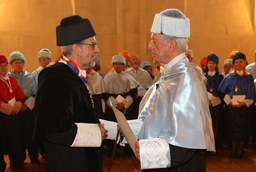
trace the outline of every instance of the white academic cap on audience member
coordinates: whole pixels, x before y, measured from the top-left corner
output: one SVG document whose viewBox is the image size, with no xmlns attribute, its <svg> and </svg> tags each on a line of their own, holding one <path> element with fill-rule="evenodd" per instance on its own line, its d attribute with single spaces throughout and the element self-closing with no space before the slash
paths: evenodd
<svg viewBox="0 0 256 172">
<path fill-rule="evenodd" d="M 26 62 L 26 60 L 24 55 L 18 51 L 13 51 L 9 56 L 9 61 L 10 65 L 14 60 L 22 60 L 25 64 Z"/>
<path fill-rule="evenodd" d="M 51 53 L 48 49 L 44 48 L 42 49 L 38 52 L 38 57 L 39 59 L 43 57 L 47 57 L 51 59 Z"/>
<path fill-rule="evenodd" d="M 143 69 L 145 69 L 147 67 L 152 67 L 150 63 L 151 62 L 145 61 L 147 62 L 143 62 L 140 67 Z"/>
<path fill-rule="evenodd" d="M 187 55 L 188 53 L 192 58 L 193 56 L 193 50 L 189 49 L 187 49 L 185 54 Z"/>
<path fill-rule="evenodd" d="M 179 38 L 189 38 L 190 36 L 190 22 L 189 18 L 186 18 L 186 17 L 182 12 L 177 9 L 167 9 L 155 15 L 153 23 L 151 28 L 151 32 L 154 33 L 166 35 Z M 167 16 L 163 13 L 171 13 L 176 15 L 174 16 L 182 16 L 185 18 L 180 18 Z"/>
<path fill-rule="evenodd" d="M 112 58 L 112 63 L 111 61 L 112 64 L 116 62 L 119 62 L 124 64 L 125 66 L 126 64 L 126 60 L 124 56 L 120 55 L 114 55 Z"/>
<path fill-rule="evenodd" d="M 95 60 L 93 61 L 95 61 L 95 65 L 100 66 L 100 59 L 99 61 L 98 57 L 95 56 Z"/>
<path fill-rule="evenodd" d="M 230 64 L 233 65 L 232 60 L 233 59 L 226 59 L 223 64 L 223 68 L 226 64 Z"/>
</svg>

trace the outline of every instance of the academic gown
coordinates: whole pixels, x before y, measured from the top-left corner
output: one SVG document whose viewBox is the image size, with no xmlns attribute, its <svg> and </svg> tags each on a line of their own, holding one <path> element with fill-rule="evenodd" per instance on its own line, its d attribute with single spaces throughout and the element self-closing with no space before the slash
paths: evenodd
<svg viewBox="0 0 256 172">
<path fill-rule="evenodd" d="M 91 92 L 94 103 L 95 110 L 97 111 L 97 114 L 99 118 L 104 118 L 105 113 L 105 109 L 102 108 L 105 108 L 105 102 L 107 97 L 106 93 L 107 87 L 102 76 L 98 73 L 93 70 L 92 69 L 89 75 L 87 75 L 88 79 L 88 83 L 87 83 Z"/>
<path fill-rule="evenodd" d="M 75 73 L 70 67 L 62 63 L 56 63 L 56 64 L 43 70 L 39 75 L 38 91 L 36 96 L 35 109 L 35 127 L 34 138 L 39 145 L 43 142 L 46 150 L 47 172 L 69 172 L 73 171 L 78 172 L 92 171 L 97 172 L 102 172 L 101 147 L 69 147 L 73 142 L 77 133 L 77 126 L 73 123 L 99 123 L 98 118 L 93 108 L 89 92 L 84 82 Z"/>
<path fill-rule="evenodd" d="M 107 99 L 111 96 L 113 96 L 115 98 L 119 95 L 120 95 L 124 98 L 126 98 L 126 96 L 131 96 L 134 102 L 135 97 L 137 93 L 137 88 L 138 84 L 134 78 L 129 74 L 127 72 L 123 72 L 120 74 L 114 73 L 116 72 L 110 72 L 112 73 L 109 73 L 104 77 L 104 81 L 107 87 L 108 87 L 107 94 Z M 102 119 L 104 119 L 117 122 L 113 111 L 109 106 L 106 106 L 106 117 Z M 126 119 L 132 119 L 137 118 L 136 113 L 135 116 L 132 112 L 131 106 L 127 109 L 126 114 Z M 123 108 L 122 111 L 123 113 Z"/>
<path fill-rule="evenodd" d="M 143 120 L 143 124 L 138 136 L 138 140 L 145 139 L 161 138 L 169 144 L 171 167 L 169 168 L 149 170 L 142 170 L 145 171 L 170 172 L 205 172 L 206 170 L 205 163 L 206 151 L 215 151 L 213 134 L 210 114 L 208 106 L 208 101 L 205 87 L 203 83 L 203 75 L 191 64 L 187 62 L 186 57 L 184 57 L 165 72 L 163 72 L 159 81 L 151 87 L 145 95 L 141 102 L 139 119 Z"/>
<path fill-rule="evenodd" d="M 142 99 L 146 91 L 152 85 L 153 81 L 153 80 L 148 72 L 141 68 L 139 68 L 136 72 L 133 68 L 129 68 L 126 72 L 130 74 L 139 84 L 138 88 L 137 86 L 138 91 L 138 95 L 135 99 L 134 102 L 131 107 L 132 111 L 133 114 L 137 114 L 133 116 L 136 117 L 133 119 L 137 119 L 138 114 L 139 110 L 139 106 Z"/>
<path fill-rule="evenodd" d="M 212 119 L 213 127 L 213 128 L 215 139 L 219 139 L 217 140 L 220 141 L 222 133 L 222 126 L 223 116 L 221 112 L 222 112 L 222 104 L 218 104 L 220 105 L 213 106 L 211 105 L 209 106 Z M 218 88 L 220 84 L 223 79 L 223 75 L 219 73 L 215 72 L 217 73 L 213 76 L 208 75 L 208 73 L 204 73 L 204 75 L 207 79 L 207 83 L 206 88 L 209 93 L 212 93 L 213 96 L 221 99 L 221 95 L 218 91 Z"/>
<path fill-rule="evenodd" d="M 18 153 L 21 149 L 21 135 L 20 120 L 19 115 L 7 115 L 0 112 L 0 136 L 1 148 L 3 152 L 3 154 L 13 154 Z M 0 103 L 4 102 L 6 103 L 10 100 L 15 97 L 16 101 L 21 101 L 23 105 L 22 99 L 26 98 L 20 87 L 17 83 L 12 77 L 8 76 L 7 76 L 10 80 L 11 85 L 13 92 L 9 92 L 9 89 L 5 82 L 4 83 L 1 79 L 0 82 Z"/>
<path fill-rule="evenodd" d="M 240 108 L 235 107 L 231 107 L 229 104 L 228 109 L 229 110 L 228 117 L 228 136 L 231 141 L 248 141 L 249 137 L 250 129 L 251 114 L 250 113 L 251 105 L 250 107 L 244 106 Z M 233 76 L 229 74 L 223 79 L 218 89 L 218 91 L 219 91 L 225 94 L 229 94 L 230 98 L 232 99 L 234 95 L 246 95 L 245 99 L 249 99 L 254 100 L 255 89 L 252 75 L 242 75 L 244 76 L 236 75 Z M 237 90 L 236 92 L 236 88 L 237 86 Z"/>
<path fill-rule="evenodd" d="M 19 115 L 20 115 L 21 132 L 22 138 L 22 145 L 24 149 L 33 147 L 35 153 L 33 154 L 37 154 L 35 146 L 33 142 L 32 143 L 32 138 L 34 127 L 34 109 L 30 109 L 28 108 L 23 112 L 21 111 Z M 20 73 L 22 74 L 18 74 L 13 70 L 9 72 L 8 71 L 8 75 L 15 79 L 15 80 L 19 85 L 26 97 L 24 100 L 24 102 L 31 96 L 35 97 L 33 96 L 36 94 L 37 90 L 37 79 L 33 74 L 28 72 L 24 70 Z"/>
</svg>

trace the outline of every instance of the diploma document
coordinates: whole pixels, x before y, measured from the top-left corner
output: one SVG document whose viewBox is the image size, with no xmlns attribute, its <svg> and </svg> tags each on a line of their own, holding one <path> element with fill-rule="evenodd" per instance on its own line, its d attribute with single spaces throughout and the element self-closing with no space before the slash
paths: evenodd
<svg viewBox="0 0 256 172">
<path fill-rule="evenodd" d="M 133 151 L 136 156 L 135 147 L 135 143 L 137 140 L 127 121 L 124 115 L 124 114 L 114 107 L 111 101 L 110 102 L 110 103 L 112 107 L 114 113 L 116 117 L 118 123 L 122 131 L 125 136 L 125 138 L 129 144 Z"/>
</svg>

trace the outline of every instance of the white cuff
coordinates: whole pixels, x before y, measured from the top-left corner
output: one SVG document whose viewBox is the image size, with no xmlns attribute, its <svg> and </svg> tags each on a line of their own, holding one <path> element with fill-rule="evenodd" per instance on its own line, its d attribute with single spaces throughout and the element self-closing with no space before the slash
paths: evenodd
<svg viewBox="0 0 256 172">
<path fill-rule="evenodd" d="M 228 106 L 231 102 L 231 98 L 229 94 L 226 94 L 224 98 L 224 101 Z"/>
<path fill-rule="evenodd" d="M 244 99 L 244 103 L 245 103 L 247 107 L 251 106 L 251 105 L 254 101 L 251 99 Z"/>
<path fill-rule="evenodd" d="M 110 96 L 107 101 L 107 105 L 112 109 L 112 107 L 110 103 L 111 101 L 113 105 L 115 107 L 117 106 L 115 105 L 119 102 L 112 96 Z"/>
<path fill-rule="evenodd" d="M 218 105 L 221 104 L 221 99 L 218 97 L 212 96 L 212 97 L 210 101 L 211 102 L 213 107 Z"/>
<path fill-rule="evenodd" d="M 102 112 L 105 113 L 106 111 L 106 107 L 105 100 L 103 99 L 101 99 L 102 108 Z"/>
<path fill-rule="evenodd" d="M 116 140 L 117 132 L 118 131 L 117 128 L 117 123 L 115 122 L 105 120 L 101 119 L 99 119 L 102 125 L 103 124 L 104 124 L 104 128 L 107 130 L 108 130 L 108 135 L 106 139 L 112 140 Z M 118 139 L 119 141 L 119 138 Z"/>
<path fill-rule="evenodd" d="M 128 97 L 127 95 L 124 101 L 125 107 L 127 110 L 131 105 L 133 102 L 133 101 L 132 97 L 128 95 Z"/>
<path fill-rule="evenodd" d="M 149 169 L 166 168 L 171 166 L 171 161 L 169 145 L 165 140 L 159 138 L 156 138 L 152 139 L 147 139 L 141 140 L 139 141 L 140 155 L 140 159 L 141 169 Z"/>
<path fill-rule="evenodd" d="M 143 121 L 138 119 L 134 120 L 127 120 L 128 123 L 136 138 L 138 138 L 139 133 L 143 124 Z M 124 138 L 122 141 L 122 143 L 127 143 L 126 139 Z"/>
<path fill-rule="evenodd" d="M 34 107 L 35 102 L 35 98 L 32 96 L 31 96 L 23 103 L 26 104 L 29 109 L 32 110 Z"/>
<path fill-rule="evenodd" d="M 101 132 L 97 124 L 78 123 L 75 123 L 77 126 L 77 134 L 75 138 L 73 143 L 72 143 L 71 147 L 100 147 L 101 145 Z"/>
</svg>

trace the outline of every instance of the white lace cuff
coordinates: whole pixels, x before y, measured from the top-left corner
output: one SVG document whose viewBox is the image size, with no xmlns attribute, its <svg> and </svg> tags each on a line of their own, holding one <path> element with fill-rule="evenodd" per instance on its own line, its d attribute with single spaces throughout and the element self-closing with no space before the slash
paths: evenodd
<svg viewBox="0 0 256 172">
<path fill-rule="evenodd" d="M 101 145 L 101 132 L 97 124 L 93 124 L 79 123 L 75 123 L 77 126 L 77 133 L 73 143 L 72 143 L 71 147 L 100 147 Z"/>
<path fill-rule="evenodd" d="M 118 131 L 117 128 L 117 123 L 115 122 L 105 120 L 101 119 L 100 120 L 101 124 L 104 124 L 104 128 L 109 131 L 108 132 L 107 135 L 108 133 L 108 135 L 106 139 L 112 140 L 116 140 L 117 132 Z"/>
<path fill-rule="evenodd" d="M 127 120 L 128 123 L 134 134 L 137 139 L 138 136 L 140 131 L 143 124 L 143 121 L 138 119 L 134 120 Z M 126 139 L 124 138 L 121 143 L 127 143 Z"/>
<path fill-rule="evenodd" d="M 140 159 L 141 169 L 149 169 L 166 168 L 171 166 L 171 161 L 169 145 L 165 140 L 159 138 L 156 138 L 152 139 L 139 140 L 140 155 Z"/>
<path fill-rule="evenodd" d="M 251 99 L 244 99 L 244 103 L 245 103 L 247 107 L 251 106 L 251 105 L 254 101 Z"/>
<path fill-rule="evenodd" d="M 224 98 L 224 101 L 228 106 L 231 102 L 231 98 L 229 94 L 226 94 Z"/>
</svg>

